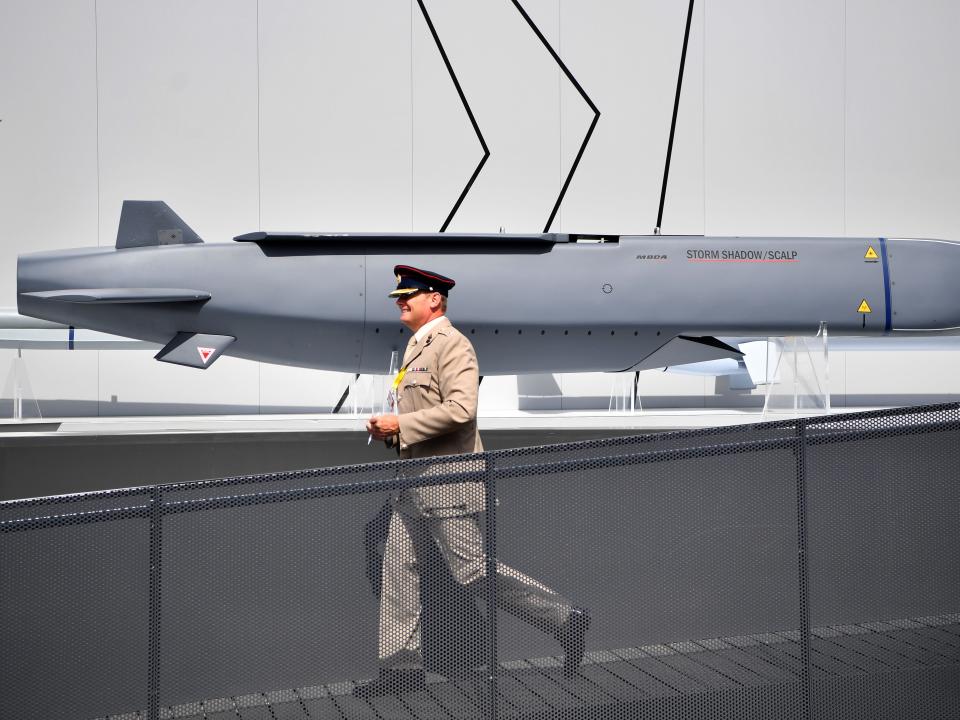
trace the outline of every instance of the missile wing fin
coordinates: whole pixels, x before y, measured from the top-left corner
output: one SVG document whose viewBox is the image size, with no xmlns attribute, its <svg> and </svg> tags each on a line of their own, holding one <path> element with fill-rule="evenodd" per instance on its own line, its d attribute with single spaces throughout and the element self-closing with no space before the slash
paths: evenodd
<svg viewBox="0 0 960 720">
<path fill-rule="evenodd" d="M 236 338 L 229 336 L 183 332 L 179 332 L 174 337 L 154 358 L 163 362 L 204 369 L 208 368 Z"/>
<path fill-rule="evenodd" d="M 669 341 L 629 370 L 635 371 L 649 369 L 681 365 L 725 358 L 732 358 L 738 360 L 743 357 L 744 353 L 712 336 L 698 337 L 679 335 Z"/>
<path fill-rule="evenodd" d="M 23 295 L 46 300 L 74 303 L 99 304 L 145 303 L 202 302 L 211 299 L 211 294 L 205 291 L 177 288 L 83 288 L 23 293 Z"/>
</svg>

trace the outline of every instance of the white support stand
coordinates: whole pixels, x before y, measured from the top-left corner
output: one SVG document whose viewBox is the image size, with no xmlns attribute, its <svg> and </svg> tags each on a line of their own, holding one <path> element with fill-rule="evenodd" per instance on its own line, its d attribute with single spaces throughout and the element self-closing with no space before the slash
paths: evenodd
<svg viewBox="0 0 960 720">
<path fill-rule="evenodd" d="M 16 356 L 12 363 L 3 387 L 2 400 L 4 407 L 8 401 L 8 397 L 12 405 L 12 410 L 9 417 L 18 422 L 27 419 L 42 419 L 39 405 L 33 393 L 25 363 L 22 357 L 22 350 L 18 347 Z M 2 415 L 7 416 L 6 411 Z"/>
<path fill-rule="evenodd" d="M 372 415 L 372 398 L 373 394 L 371 384 L 372 376 L 366 375 L 358 375 L 354 380 L 350 387 L 349 395 L 351 415 L 357 416 L 364 412 L 364 409 L 369 409 Z"/>
<path fill-rule="evenodd" d="M 386 375 L 360 375 L 352 384 L 349 395 L 351 403 L 351 412 L 355 415 L 367 415 L 391 413 L 395 412 L 395 401 L 391 405 L 391 395 L 392 383 L 399 368 L 399 351 L 392 351 L 389 361 Z"/>
<path fill-rule="evenodd" d="M 798 415 L 803 414 L 825 414 L 830 412 L 831 406 L 829 383 L 829 348 L 827 322 L 821 322 L 818 334 L 814 337 L 794 336 L 768 339 L 767 376 L 767 389 L 764 403 L 763 418 L 776 414 Z"/>
<path fill-rule="evenodd" d="M 619 372 L 612 375 L 608 412 L 613 413 L 630 413 L 642 412 L 642 404 L 637 396 L 636 387 L 636 374 L 632 372 Z"/>
<path fill-rule="evenodd" d="M 380 414 L 396 413 L 396 391 L 393 386 L 394 379 L 399 370 L 399 353 L 395 349 L 391 353 L 386 376 L 381 376 L 383 383 L 382 391 L 379 396 L 381 400 Z"/>
</svg>

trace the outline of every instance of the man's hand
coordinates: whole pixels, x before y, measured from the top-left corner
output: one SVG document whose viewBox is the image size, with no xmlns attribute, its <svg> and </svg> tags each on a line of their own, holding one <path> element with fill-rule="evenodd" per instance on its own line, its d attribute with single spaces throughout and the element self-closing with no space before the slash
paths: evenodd
<svg viewBox="0 0 960 720">
<path fill-rule="evenodd" d="M 385 440 L 390 437 L 398 434 L 400 429 L 397 415 L 393 414 L 385 414 L 371 417 L 367 422 L 366 428 L 372 437 L 378 440 Z"/>
</svg>

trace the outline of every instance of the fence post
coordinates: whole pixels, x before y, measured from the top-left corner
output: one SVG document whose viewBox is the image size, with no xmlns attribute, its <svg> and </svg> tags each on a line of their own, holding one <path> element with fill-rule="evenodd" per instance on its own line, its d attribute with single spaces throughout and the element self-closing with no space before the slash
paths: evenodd
<svg viewBox="0 0 960 720">
<path fill-rule="evenodd" d="M 807 420 L 798 418 L 796 428 L 798 443 L 796 465 L 796 486 L 797 508 L 799 601 L 800 605 L 802 669 L 801 682 L 803 717 L 810 718 L 812 714 L 811 661 L 811 618 L 809 596 L 809 576 L 807 552 L 807 493 L 806 432 Z"/>
<path fill-rule="evenodd" d="M 497 599 L 497 578 L 498 568 L 496 542 L 496 482 L 493 455 L 484 452 L 485 476 L 484 482 L 486 531 L 485 536 L 486 585 L 486 601 L 488 612 L 488 675 L 489 705 L 488 716 L 489 720 L 498 720 L 498 676 Z"/>
<path fill-rule="evenodd" d="M 161 610 L 160 601 L 162 526 L 162 490 L 160 486 L 156 486 L 151 489 L 150 499 L 149 578 L 148 684 L 147 695 L 147 720 L 159 720 L 160 646 L 160 620 Z"/>
</svg>

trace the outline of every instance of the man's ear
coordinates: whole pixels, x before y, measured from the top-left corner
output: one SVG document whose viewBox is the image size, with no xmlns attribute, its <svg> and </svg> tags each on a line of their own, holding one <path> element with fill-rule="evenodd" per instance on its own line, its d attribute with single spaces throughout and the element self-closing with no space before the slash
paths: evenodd
<svg viewBox="0 0 960 720">
<path fill-rule="evenodd" d="M 441 307 L 442 303 L 441 297 L 439 293 L 432 293 L 430 303 L 431 310 L 435 310 Z"/>
</svg>

